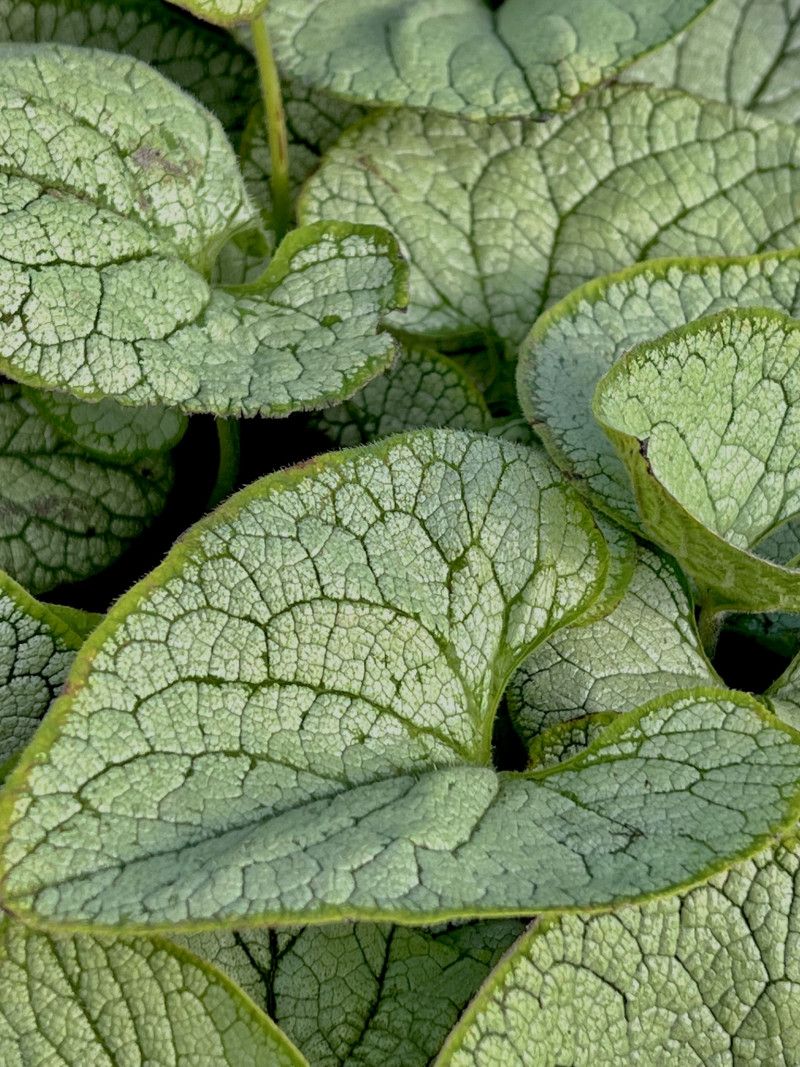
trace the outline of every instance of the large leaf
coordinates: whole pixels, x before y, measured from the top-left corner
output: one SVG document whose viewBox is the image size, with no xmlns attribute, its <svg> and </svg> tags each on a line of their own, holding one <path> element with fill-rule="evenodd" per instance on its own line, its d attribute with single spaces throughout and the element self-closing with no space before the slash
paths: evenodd
<svg viewBox="0 0 800 1067">
<path fill-rule="evenodd" d="M 14 385 L 0 385 L 0 566 L 35 593 L 65 582 L 77 581 L 107 567 L 141 534 L 164 508 L 174 472 L 169 455 L 161 452 L 141 456 L 129 462 L 126 457 L 99 458 L 57 431 Z"/>
<path fill-rule="evenodd" d="M 793 205 L 800 188 L 798 130 L 682 93 L 630 87 L 619 87 L 589 94 L 568 116 L 545 123 L 479 124 L 405 111 L 384 113 L 346 132 L 305 188 L 300 210 L 306 220 L 339 218 L 388 226 L 400 239 L 410 258 L 412 299 L 407 320 L 391 319 L 400 332 L 438 336 L 493 332 L 509 344 L 518 345 L 542 309 L 582 283 L 641 259 L 672 255 L 719 255 L 751 253 L 800 243 L 800 228 Z"/>
<path fill-rule="evenodd" d="M 707 15 L 673 42 L 637 63 L 625 72 L 624 79 L 644 81 L 665 87 L 676 87 L 744 107 L 786 122 L 796 122 L 800 117 L 798 8 L 796 0 L 717 0 Z"/>
<path fill-rule="evenodd" d="M 340 923 L 328 926 L 192 935 L 183 942 L 234 979 L 286 1032 L 315 1067 L 386 1067 L 390 1064 L 406 1067 L 426 1067 L 437 1053 L 459 1015 L 501 955 L 525 928 L 519 920 L 472 922 L 454 927 L 422 929 L 371 923 Z"/>
<path fill-rule="evenodd" d="M 345 403 L 326 410 L 313 418 L 312 424 L 341 446 L 350 446 L 367 442 L 392 433 L 429 426 L 446 426 L 452 429 L 489 430 L 492 420 L 481 393 L 457 363 L 430 349 L 416 348 L 405 350 L 395 365 L 386 373 L 375 378 Z"/>
<path fill-rule="evenodd" d="M 589 918 L 565 916 L 553 922 L 537 922 L 493 974 L 458 1025 L 436 1062 L 437 1067 L 526 1067 L 530 1064 L 590 1064 L 607 1067 L 674 1062 L 682 1067 L 775 1067 L 800 1062 L 800 1031 L 797 1008 L 800 993 L 800 867 L 796 847 L 776 847 L 682 895 Z"/>
<path fill-rule="evenodd" d="M 581 287 L 543 315 L 531 331 L 519 352 L 518 381 L 520 403 L 554 460 L 588 499 L 627 525 L 639 528 L 639 517 L 626 468 L 590 410 L 597 383 L 622 354 L 641 342 L 652 341 L 670 330 L 729 307 L 769 307 L 795 315 L 800 314 L 800 255 L 794 251 L 739 259 L 674 259 L 642 264 Z"/>
<path fill-rule="evenodd" d="M 0 781 L 3 777 L 8 761 L 28 743 L 39 721 L 64 682 L 77 650 L 84 640 L 48 606 L 38 602 L 7 575 L 0 571 Z"/>
<path fill-rule="evenodd" d="M 595 394 L 594 411 L 628 468 L 644 528 L 653 539 L 675 555 L 716 606 L 752 610 L 800 610 L 800 572 L 759 557 L 752 551 L 768 533 L 800 512 L 800 324 L 782 313 L 764 309 L 739 309 L 702 319 L 630 350 L 601 380 Z"/>
<path fill-rule="evenodd" d="M 45 0 L 0 0 L 0 42 L 54 42 L 124 53 L 146 62 L 165 76 L 190 92 L 214 112 L 228 128 L 242 129 L 257 90 L 257 75 L 252 56 L 225 33 L 197 22 L 159 0 Z"/>
<path fill-rule="evenodd" d="M 562 630 L 538 647 L 513 675 L 506 695 L 513 723 L 527 745 L 553 724 L 605 712 L 626 712 L 659 695 L 687 686 L 718 683 L 699 645 L 691 602 L 673 563 L 661 555 L 639 547 L 638 559 L 625 595 L 610 614 L 589 626 L 575 626 Z"/>
<path fill-rule="evenodd" d="M 339 0 L 270 0 L 267 17 L 280 66 L 301 81 L 357 101 L 442 111 L 469 119 L 538 116 L 563 108 L 588 88 L 609 78 L 638 57 L 670 39 L 710 5 L 710 0 L 649 0 L 646 6 L 633 0 L 572 0 L 568 7 L 556 0 L 506 0 L 502 4 L 471 0 L 351 0 L 343 7 Z M 211 0 L 193 0 L 206 7 Z"/>
<path fill-rule="evenodd" d="M 5 110 L 0 135 L 1 198 L 5 209 L 0 279 L 0 369 L 26 384 L 64 389 L 84 399 L 113 398 L 128 404 L 167 404 L 225 414 L 279 413 L 342 399 L 390 362 L 396 349 L 390 338 L 376 336 L 381 310 L 403 303 L 404 273 L 391 236 L 379 230 L 336 224 L 296 231 L 283 243 L 265 273 L 251 287 L 212 289 L 205 278 L 224 242 L 255 221 L 232 151 L 215 119 L 148 67 L 126 57 L 53 46 L 0 46 L 0 102 Z"/>
<path fill-rule="evenodd" d="M 4 1067 L 139 1067 L 143 1064 L 189 1064 L 208 1067 L 307 1067 L 307 1062 L 262 1011 L 217 970 L 175 945 L 159 940 L 100 940 L 86 936 L 56 940 L 6 919 L 0 920 L 0 1041 Z"/>
<path fill-rule="evenodd" d="M 2 802 L 4 907 L 47 925 L 184 928 L 356 917 L 432 921 L 449 917 L 582 907 L 640 897 L 696 879 L 752 850 L 796 816 L 800 739 L 748 696 L 715 689 L 683 690 L 621 716 L 580 759 L 531 775 L 497 772 L 491 766 L 493 714 L 510 673 L 535 645 L 578 617 L 600 592 L 606 564 L 603 542 L 588 513 L 539 452 L 480 435 L 439 430 L 410 434 L 273 476 L 238 495 L 182 542 L 160 568 L 118 603 L 81 652 L 64 698 L 55 706 L 10 778 Z"/>
</svg>

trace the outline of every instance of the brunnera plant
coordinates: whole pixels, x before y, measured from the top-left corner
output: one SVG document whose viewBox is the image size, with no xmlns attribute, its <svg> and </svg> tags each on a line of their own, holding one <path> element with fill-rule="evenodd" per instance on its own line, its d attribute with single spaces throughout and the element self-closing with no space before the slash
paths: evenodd
<svg viewBox="0 0 800 1067">
<path fill-rule="evenodd" d="M 771 1067 L 800 1060 L 800 636 L 800 148 L 794 15 L 781 0 L 392 0 L 0 0 L 0 1060 L 11 1067 L 132 1067 L 147 1063 L 407 1067 L 639 1062 Z"/>
</svg>

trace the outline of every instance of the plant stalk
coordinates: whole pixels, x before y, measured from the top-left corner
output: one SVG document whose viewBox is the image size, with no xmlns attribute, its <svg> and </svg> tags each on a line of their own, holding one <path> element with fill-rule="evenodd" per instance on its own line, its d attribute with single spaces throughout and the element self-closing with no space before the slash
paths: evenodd
<svg viewBox="0 0 800 1067">
<path fill-rule="evenodd" d="M 233 493 L 238 478 L 240 459 L 240 433 L 238 421 L 234 418 L 225 418 L 217 417 L 215 420 L 219 445 L 219 463 L 217 477 L 206 507 L 208 511 L 215 509 L 221 502 Z"/>
<path fill-rule="evenodd" d="M 273 219 L 277 244 L 282 240 L 289 228 L 292 210 L 289 174 L 288 139 L 279 77 L 272 50 L 265 16 L 263 14 L 252 21 L 251 25 L 258 66 L 271 160 L 271 187 L 273 206 Z"/>
<path fill-rule="evenodd" d="M 701 600 L 699 612 L 697 618 L 697 630 L 704 650 L 709 661 L 713 661 L 714 656 L 725 613 L 720 611 L 713 601 Z"/>
</svg>

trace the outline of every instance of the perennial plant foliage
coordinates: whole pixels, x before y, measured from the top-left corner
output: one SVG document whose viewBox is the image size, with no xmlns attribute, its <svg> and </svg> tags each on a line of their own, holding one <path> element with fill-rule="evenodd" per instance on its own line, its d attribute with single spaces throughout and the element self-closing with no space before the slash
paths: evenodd
<svg viewBox="0 0 800 1067">
<path fill-rule="evenodd" d="M 683 1067 L 788 1067 L 800 1063 L 800 82 L 799 0 L 181 0 L 0 0 L 0 1061 L 4 1067 L 426 1067 L 605 1067 L 675 1063 Z"/>
</svg>

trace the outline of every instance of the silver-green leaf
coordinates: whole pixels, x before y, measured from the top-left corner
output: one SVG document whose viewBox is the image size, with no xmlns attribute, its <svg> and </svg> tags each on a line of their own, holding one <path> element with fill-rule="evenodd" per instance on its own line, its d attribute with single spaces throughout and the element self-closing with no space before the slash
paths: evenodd
<svg viewBox="0 0 800 1067">
<path fill-rule="evenodd" d="M 266 14 L 280 67 L 306 84 L 325 89 L 354 101 L 439 111 L 471 119 L 491 118 L 544 117 L 550 112 L 565 109 L 586 89 L 610 78 L 637 58 L 667 41 L 710 6 L 710 0 L 615 0 L 574 0 L 567 6 L 554 0 L 506 0 L 501 5 L 472 0 L 351 0 L 345 6 L 335 0 L 271 0 Z M 198 9 L 218 4 L 220 0 L 191 0 Z M 242 0 L 227 0 L 232 8 Z"/>
<path fill-rule="evenodd" d="M 299 204 L 302 219 L 342 219 L 387 226 L 398 236 L 411 264 L 411 301 L 407 317 L 391 316 L 391 324 L 405 335 L 443 337 L 492 334 L 516 347 L 542 310 L 584 282 L 642 259 L 678 255 L 739 255 L 800 244 L 794 201 L 800 190 L 800 135 L 796 129 L 678 92 L 622 86 L 589 94 L 567 115 L 544 124 L 517 122 L 481 124 L 403 110 L 379 114 L 346 132 L 308 183 Z"/>
<path fill-rule="evenodd" d="M 66 582 L 78 581 L 109 566 L 152 522 L 164 507 L 174 477 L 169 453 L 159 452 L 129 460 L 125 457 L 100 458 L 58 432 L 16 385 L 0 385 L 0 566 L 33 592 L 41 592 Z"/>
<path fill-rule="evenodd" d="M 765 837 L 794 822 L 799 804 L 800 739 L 749 696 L 718 689 L 680 690 L 619 717 L 582 756 L 549 770 L 520 775 L 491 767 L 493 715 L 512 670 L 541 642 L 582 615 L 602 591 L 608 561 L 602 537 L 585 508 L 540 452 L 483 435 L 432 429 L 394 438 L 272 476 L 237 495 L 178 545 L 162 566 L 118 603 L 81 651 L 65 694 L 16 766 L 2 799 L 2 903 L 14 913 L 51 927 L 184 928 L 351 918 L 428 921 L 593 906 L 643 897 L 694 881 L 763 846 Z"/>
<path fill-rule="evenodd" d="M 627 81 L 642 81 L 665 87 L 676 87 L 753 110 L 766 116 L 788 122 L 797 122 L 800 117 L 800 92 L 798 88 L 798 11 L 796 0 L 717 0 L 706 15 L 674 41 L 630 67 L 622 77 Z"/>
<path fill-rule="evenodd" d="M 452 429 L 490 430 L 492 420 L 482 395 L 472 381 L 456 362 L 431 349 L 413 348 L 404 350 L 396 363 L 389 371 L 375 378 L 346 402 L 328 409 L 312 417 L 312 425 L 328 436 L 341 447 L 365 443 L 390 434 L 430 426 L 446 426 Z"/>
<path fill-rule="evenodd" d="M 93 937 L 53 938 L 5 918 L 0 921 L 0 1043 L 5 1067 L 139 1067 L 143 1064 L 190 1064 L 194 1067 L 308 1067 L 307 1061 L 261 1010 L 218 970 L 168 941 L 133 939 L 102 940 Z"/>
<path fill-rule="evenodd" d="M 694 621 L 694 611 L 683 582 L 673 562 L 660 554 L 639 546 L 637 561 L 626 592 L 611 614 L 588 626 L 574 626 L 560 631 L 536 649 L 512 676 L 506 696 L 514 726 L 529 747 L 544 730 L 557 723 L 605 712 L 627 712 L 655 697 L 686 686 L 718 684 L 718 679 L 702 652 Z"/>
<path fill-rule="evenodd" d="M 64 682 L 77 650 L 84 640 L 51 606 L 40 603 L 5 573 L 0 570 L 0 781 L 4 776 L 8 763 L 28 743 L 37 725 Z"/>
<path fill-rule="evenodd" d="M 215 113 L 228 129 L 242 130 L 257 90 L 257 72 L 252 56 L 228 35 L 208 25 L 204 26 L 160 0 L 37 0 L 0 0 L 0 42 L 36 43 L 53 42 L 127 54 L 145 62 L 192 94 Z"/>
<path fill-rule="evenodd" d="M 507 956 L 467 1010 L 436 1061 L 436 1067 L 524 1067 L 530 1064 L 591 1064 L 608 1067 L 674 1062 L 682 1067 L 786 1067 L 800 1060 L 800 1031 L 797 1008 L 800 985 L 800 865 L 796 844 L 774 847 L 687 893 L 593 917 L 565 916 L 553 921 L 538 921 Z"/>
<path fill-rule="evenodd" d="M 197 934 L 181 941 L 227 974 L 282 1027 L 315 1067 L 400 1067 L 426 1067 L 436 1055 L 461 1012 L 500 957 L 525 928 L 519 920 L 473 922 L 442 928 L 413 928 L 376 923 L 340 923 L 315 927 L 256 930 L 215 934 Z"/>
<path fill-rule="evenodd" d="M 58 46 L 0 46 L 0 198 L 4 211 L 3 247 L 0 253 L 0 369 L 24 384 L 65 390 L 85 400 L 111 398 L 130 405 L 172 404 L 188 411 L 277 414 L 341 400 L 390 363 L 397 347 L 389 336 L 377 336 L 382 311 L 404 304 L 405 272 L 392 237 L 383 231 L 338 223 L 297 230 L 286 239 L 258 281 L 245 287 L 213 288 L 206 279 L 222 247 L 240 232 L 260 226 L 245 190 L 234 153 L 215 118 L 147 66 L 127 57 Z"/>
<path fill-rule="evenodd" d="M 183 436 L 188 425 L 187 417 L 176 410 L 162 406 L 142 408 L 125 407 L 108 398 L 92 403 L 79 400 L 65 393 L 23 388 L 22 393 L 26 400 L 60 435 L 73 441 L 89 454 L 101 459 L 116 459 L 131 462 L 151 454 L 166 451 L 176 446 Z"/>
<path fill-rule="evenodd" d="M 716 607 L 756 611 L 800 611 L 800 572 L 755 555 L 759 542 L 777 526 L 800 513 L 800 324 L 782 313 L 765 309 L 738 309 L 696 321 L 652 342 L 636 346 L 616 363 L 597 386 L 593 410 L 625 462 L 630 475 L 643 526 L 654 540 L 673 553 Z"/>
<path fill-rule="evenodd" d="M 598 382 L 624 352 L 695 320 L 733 307 L 766 307 L 800 316 L 800 253 L 793 251 L 736 259 L 670 259 L 638 265 L 578 288 L 539 319 L 521 347 L 518 368 L 518 388 L 520 404 L 556 463 L 591 502 L 631 528 L 642 529 L 626 468 L 592 413 L 592 399 Z M 780 553 L 782 563 L 790 562 L 784 550 Z"/>
</svg>

